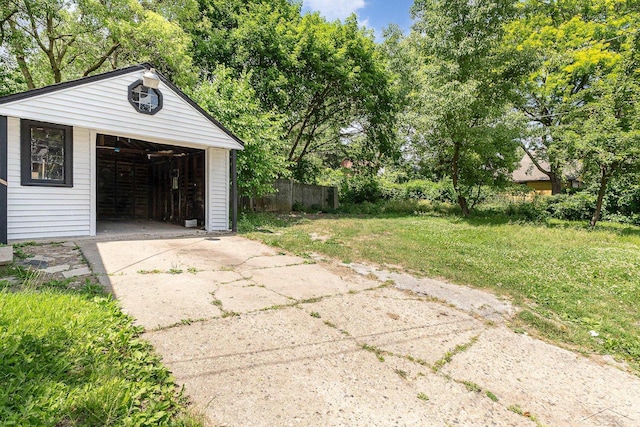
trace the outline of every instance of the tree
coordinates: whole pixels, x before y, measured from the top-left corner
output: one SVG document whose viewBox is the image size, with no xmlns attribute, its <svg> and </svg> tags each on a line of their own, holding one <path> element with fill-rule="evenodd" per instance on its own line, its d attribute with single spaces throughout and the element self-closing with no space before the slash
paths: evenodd
<svg viewBox="0 0 640 427">
<path fill-rule="evenodd" d="M 393 101 L 389 91 L 389 76 L 371 33 L 359 27 L 354 15 L 343 22 L 328 22 L 317 13 L 300 15 L 300 4 L 282 0 L 272 2 L 201 0 L 200 7 L 206 22 L 194 31 L 195 61 L 209 70 L 220 62 L 233 69 L 235 77 L 247 72 L 264 110 L 273 110 L 284 116 L 283 132 L 288 144 L 286 155 L 298 179 L 313 180 L 307 173 L 309 164 L 317 160 L 325 162 L 354 142 L 360 147 L 359 153 L 367 156 L 371 166 L 382 163 L 382 156 L 393 153 Z"/>
<path fill-rule="evenodd" d="M 213 71 L 211 78 L 200 83 L 192 92 L 193 99 L 214 117 L 222 122 L 245 142 L 244 150 L 238 153 L 238 183 L 241 196 L 256 197 L 274 192 L 273 181 L 280 176 L 286 176 L 287 166 L 282 147 L 283 141 L 281 136 L 282 118 L 277 114 L 263 111 L 251 85 L 249 76 L 245 75 L 238 79 L 234 79 L 230 70 L 221 65 Z"/>
<path fill-rule="evenodd" d="M 575 160 L 570 158 L 568 150 L 572 142 L 565 139 L 564 126 L 570 126 L 576 111 L 582 108 L 581 92 L 588 90 L 596 79 L 611 72 L 619 61 L 627 39 L 633 34 L 631 12 L 625 0 L 598 0 L 586 2 L 581 0 L 553 0 L 549 1 L 527 0 L 519 4 L 519 18 L 508 25 L 504 45 L 509 47 L 513 46 L 534 61 L 534 67 L 524 75 L 519 84 L 520 99 L 516 106 L 530 122 L 530 136 L 521 140 L 521 145 L 536 167 L 550 178 L 553 194 L 558 194 L 563 188 L 563 169 Z"/>
<path fill-rule="evenodd" d="M 609 75 L 595 82 L 589 90 L 582 94 L 581 99 L 583 106 L 572 116 L 572 124 L 563 132 L 566 139 L 574 142 L 574 150 L 585 166 L 585 172 L 595 175 L 598 182 L 596 207 L 589 225 L 594 228 L 600 218 L 603 202 L 608 185 L 612 178 L 616 178 L 627 172 L 637 172 L 640 168 L 640 108 L 637 104 L 640 94 L 638 83 L 629 74 L 635 74 L 636 69 L 627 74 L 623 72 Z"/>
<path fill-rule="evenodd" d="M 190 40 L 177 23 L 168 20 L 152 9 L 154 2 L 142 3 L 135 0 L 115 0 L 107 2 L 98 0 L 5 0 L 0 5 L 0 25 L 2 46 L 9 54 L 21 72 L 28 88 L 33 88 L 123 66 L 146 61 L 154 62 L 159 69 L 179 84 L 194 81 L 189 73 L 191 61 L 188 51 Z M 179 4 L 183 10 L 189 10 L 189 0 Z M 157 8 L 168 13 L 175 8 Z"/>
<path fill-rule="evenodd" d="M 417 52 L 422 58 L 419 72 L 420 84 L 412 94 L 415 120 L 411 137 L 422 156 L 428 158 L 441 175 L 450 177 L 463 215 L 467 216 L 472 208 L 468 202 L 472 189 L 483 184 L 499 184 L 514 167 L 516 149 L 515 134 L 509 122 L 504 119 L 518 63 L 503 55 L 498 48 L 503 34 L 503 26 L 512 14 L 514 1 L 472 2 L 465 0 L 416 0 L 412 9 L 415 22 L 411 38 Z"/>
</svg>

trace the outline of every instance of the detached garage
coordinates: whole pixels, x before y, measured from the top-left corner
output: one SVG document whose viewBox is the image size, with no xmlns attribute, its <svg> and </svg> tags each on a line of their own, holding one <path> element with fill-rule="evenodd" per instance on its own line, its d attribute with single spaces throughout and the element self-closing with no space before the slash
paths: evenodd
<svg viewBox="0 0 640 427">
<path fill-rule="evenodd" d="M 33 90 L 0 98 L 0 244 L 12 240 L 96 235 L 96 222 L 104 220 L 152 220 L 201 227 L 209 231 L 225 231 L 230 229 L 230 182 L 235 189 L 235 151 L 243 148 L 242 142 L 147 63 L 119 70 Z"/>
</svg>

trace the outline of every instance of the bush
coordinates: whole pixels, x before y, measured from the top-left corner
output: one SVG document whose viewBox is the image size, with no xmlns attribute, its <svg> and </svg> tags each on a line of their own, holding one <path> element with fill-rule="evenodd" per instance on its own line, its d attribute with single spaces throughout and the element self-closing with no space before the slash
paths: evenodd
<svg viewBox="0 0 640 427">
<path fill-rule="evenodd" d="M 382 198 L 382 193 L 380 184 L 376 177 L 368 176 L 353 176 L 343 181 L 341 191 L 341 201 L 344 203 L 354 203 L 356 204 L 365 202 L 374 203 Z"/>
<path fill-rule="evenodd" d="M 640 224 L 640 174 L 628 174 L 611 180 L 605 196 L 605 202 L 606 210 L 603 215 L 605 219 L 610 220 L 627 223 Z"/>
<path fill-rule="evenodd" d="M 504 212 L 507 216 L 519 218 L 528 221 L 544 221 L 550 216 L 546 209 L 546 205 L 538 199 L 531 200 L 533 201 L 512 202 L 507 205 Z"/>
<path fill-rule="evenodd" d="M 447 181 L 434 182 L 429 180 L 412 180 L 402 184 L 392 183 L 387 183 L 383 185 L 382 191 L 382 195 L 385 199 L 392 200 L 427 200 L 432 202 L 451 203 L 455 202 L 455 193 L 452 184 Z"/>
<path fill-rule="evenodd" d="M 372 215 L 420 215 L 429 213 L 444 214 L 460 213 L 457 205 L 446 203 L 432 202 L 424 200 L 379 200 L 378 202 L 372 203 L 366 201 L 358 204 L 348 203 L 341 205 L 338 211 L 341 213 L 351 214 Z"/>
<path fill-rule="evenodd" d="M 573 195 L 561 194 L 547 197 L 543 199 L 550 217 L 565 220 L 590 220 L 596 208 L 596 196 L 587 192 L 579 192 Z"/>
</svg>

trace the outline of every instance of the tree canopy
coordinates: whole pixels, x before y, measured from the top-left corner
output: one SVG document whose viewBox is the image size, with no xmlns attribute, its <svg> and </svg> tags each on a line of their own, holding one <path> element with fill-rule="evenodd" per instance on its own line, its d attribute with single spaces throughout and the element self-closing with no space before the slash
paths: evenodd
<svg viewBox="0 0 640 427">
<path fill-rule="evenodd" d="M 173 2 L 158 0 L 3 0 L 0 4 L 0 95 L 149 61 L 247 142 L 246 150 L 239 154 L 240 183 L 243 194 L 256 196 L 270 192 L 273 178 L 286 175 L 311 184 L 331 172 L 368 182 L 392 168 L 404 169 L 409 176 L 450 182 L 463 214 L 470 213 L 482 187 L 499 187 L 507 183 L 523 152 L 550 180 L 554 194 L 566 191 L 563 173 L 569 166 L 582 165 L 581 179 L 597 188 L 598 200 L 592 223 L 598 220 L 609 182 L 629 182 L 629 174 L 637 173 L 640 13 L 634 0 L 499 0 L 483 1 L 451 0 L 415 0 L 411 12 L 415 22 L 408 34 L 393 25 L 384 30 L 381 41 L 353 15 L 341 21 L 328 21 L 317 13 L 303 12 L 299 0 L 180 0 Z"/>
</svg>

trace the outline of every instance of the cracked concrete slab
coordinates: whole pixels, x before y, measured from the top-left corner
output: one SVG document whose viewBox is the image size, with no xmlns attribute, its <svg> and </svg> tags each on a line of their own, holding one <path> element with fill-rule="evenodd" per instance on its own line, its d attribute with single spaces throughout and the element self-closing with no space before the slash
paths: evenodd
<svg viewBox="0 0 640 427">
<path fill-rule="evenodd" d="M 257 286 L 254 281 L 243 280 L 230 283 L 221 284 L 216 291 L 214 295 L 216 299 L 220 301 L 222 307 L 229 312 L 240 313 L 245 313 L 282 305 L 287 305 L 296 302 L 265 287 Z"/>
<path fill-rule="evenodd" d="M 276 254 L 277 255 L 259 256 L 247 259 L 247 261 L 240 265 L 236 266 L 244 270 L 268 268 L 281 267 L 304 264 L 309 262 L 309 260 L 301 257 Z"/>
<path fill-rule="evenodd" d="M 416 293 L 433 297 L 446 302 L 464 310 L 478 314 L 490 320 L 498 321 L 513 314 L 515 310 L 510 302 L 502 300 L 491 293 L 480 290 L 428 278 L 417 278 L 405 273 L 392 272 L 364 264 L 353 263 L 345 265 L 362 275 L 372 274 L 382 281 L 392 280 L 399 289 L 409 290 Z"/>
<path fill-rule="evenodd" d="M 304 310 L 317 313 L 324 320 L 347 332 L 361 344 L 365 344 L 401 355 L 409 355 L 427 362 L 431 364 L 442 358 L 443 354 L 459 345 L 463 345 L 482 332 L 485 327 L 483 323 L 467 313 L 436 303 L 405 294 L 395 289 L 381 289 L 355 294 L 341 295 L 315 303 L 301 305 Z"/>
<path fill-rule="evenodd" d="M 375 282 L 365 283 L 361 281 L 353 281 L 332 273 L 322 266 L 315 264 L 305 264 L 282 267 L 276 267 L 267 269 L 249 270 L 243 271 L 243 275 L 256 283 L 285 296 L 298 300 L 302 300 L 320 297 L 364 289 L 375 286 Z"/>
<path fill-rule="evenodd" d="M 152 342 L 187 394 L 207 418 L 207 426 L 222 425 L 449 425 L 526 426 L 537 425 L 640 426 L 640 379 L 621 370 L 516 333 L 503 326 L 513 311 L 510 304 L 487 292 L 366 266 L 359 270 L 321 262 L 314 264 L 264 245 L 238 237 L 211 237 L 205 236 L 172 239 L 80 242 L 83 252 L 107 289 L 112 289 L 124 309 L 148 330 L 143 336 Z M 380 287 L 385 280 L 394 280 L 395 286 Z M 171 268 L 184 270 L 179 274 L 166 274 Z M 493 393 L 499 401 L 492 401 L 486 392 Z M 140 274 L 143 269 L 161 273 Z M 523 414 L 515 414 L 516 404 Z"/>
<path fill-rule="evenodd" d="M 218 290 L 219 283 L 237 280 L 241 277 L 233 272 L 202 272 L 195 274 L 184 273 L 180 274 L 141 274 L 137 273 L 114 276 L 110 278 L 113 293 L 120 300 L 123 311 L 131 315 L 136 319 L 136 323 L 148 329 L 164 327 L 178 323 L 184 320 L 191 320 L 215 317 L 223 314 L 222 310 L 213 304 L 215 297 L 211 294 Z"/>
<path fill-rule="evenodd" d="M 558 426 L 624 426 L 640 425 L 640 382 L 616 368 L 597 364 L 585 357 L 524 335 L 516 334 L 504 327 L 486 330 L 479 341 L 464 353 L 458 355 L 444 368 L 443 372 L 454 377 L 474 382 L 490 390 L 508 405 L 516 405 L 536 415 L 542 424 Z"/>
<path fill-rule="evenodd" d="M 427 372 L 424 380 L 417 382 L 401 378 L 395 371 L 394 364 L 382 363 L 351 338 L 334 329 L 326 327 L 320 319 L 312 318 L 300 308 L 290 307 L 285 309 L 205 322 L 184 327 L 154 332 L 145 335 L 164 356 L 164 360 L 179 381 L 189 384 L 197 409 L 204 412 L 213 425 L 245 426 L 266 425 L 425 425 L 442 426 L 460 423 L 470 425 L 528 425 L 523 419 L 486 399 L 476 399 L 462 385 Z M 429 401 L 419 398 L 417 389 L 429 393 Z"/>
</svg>

